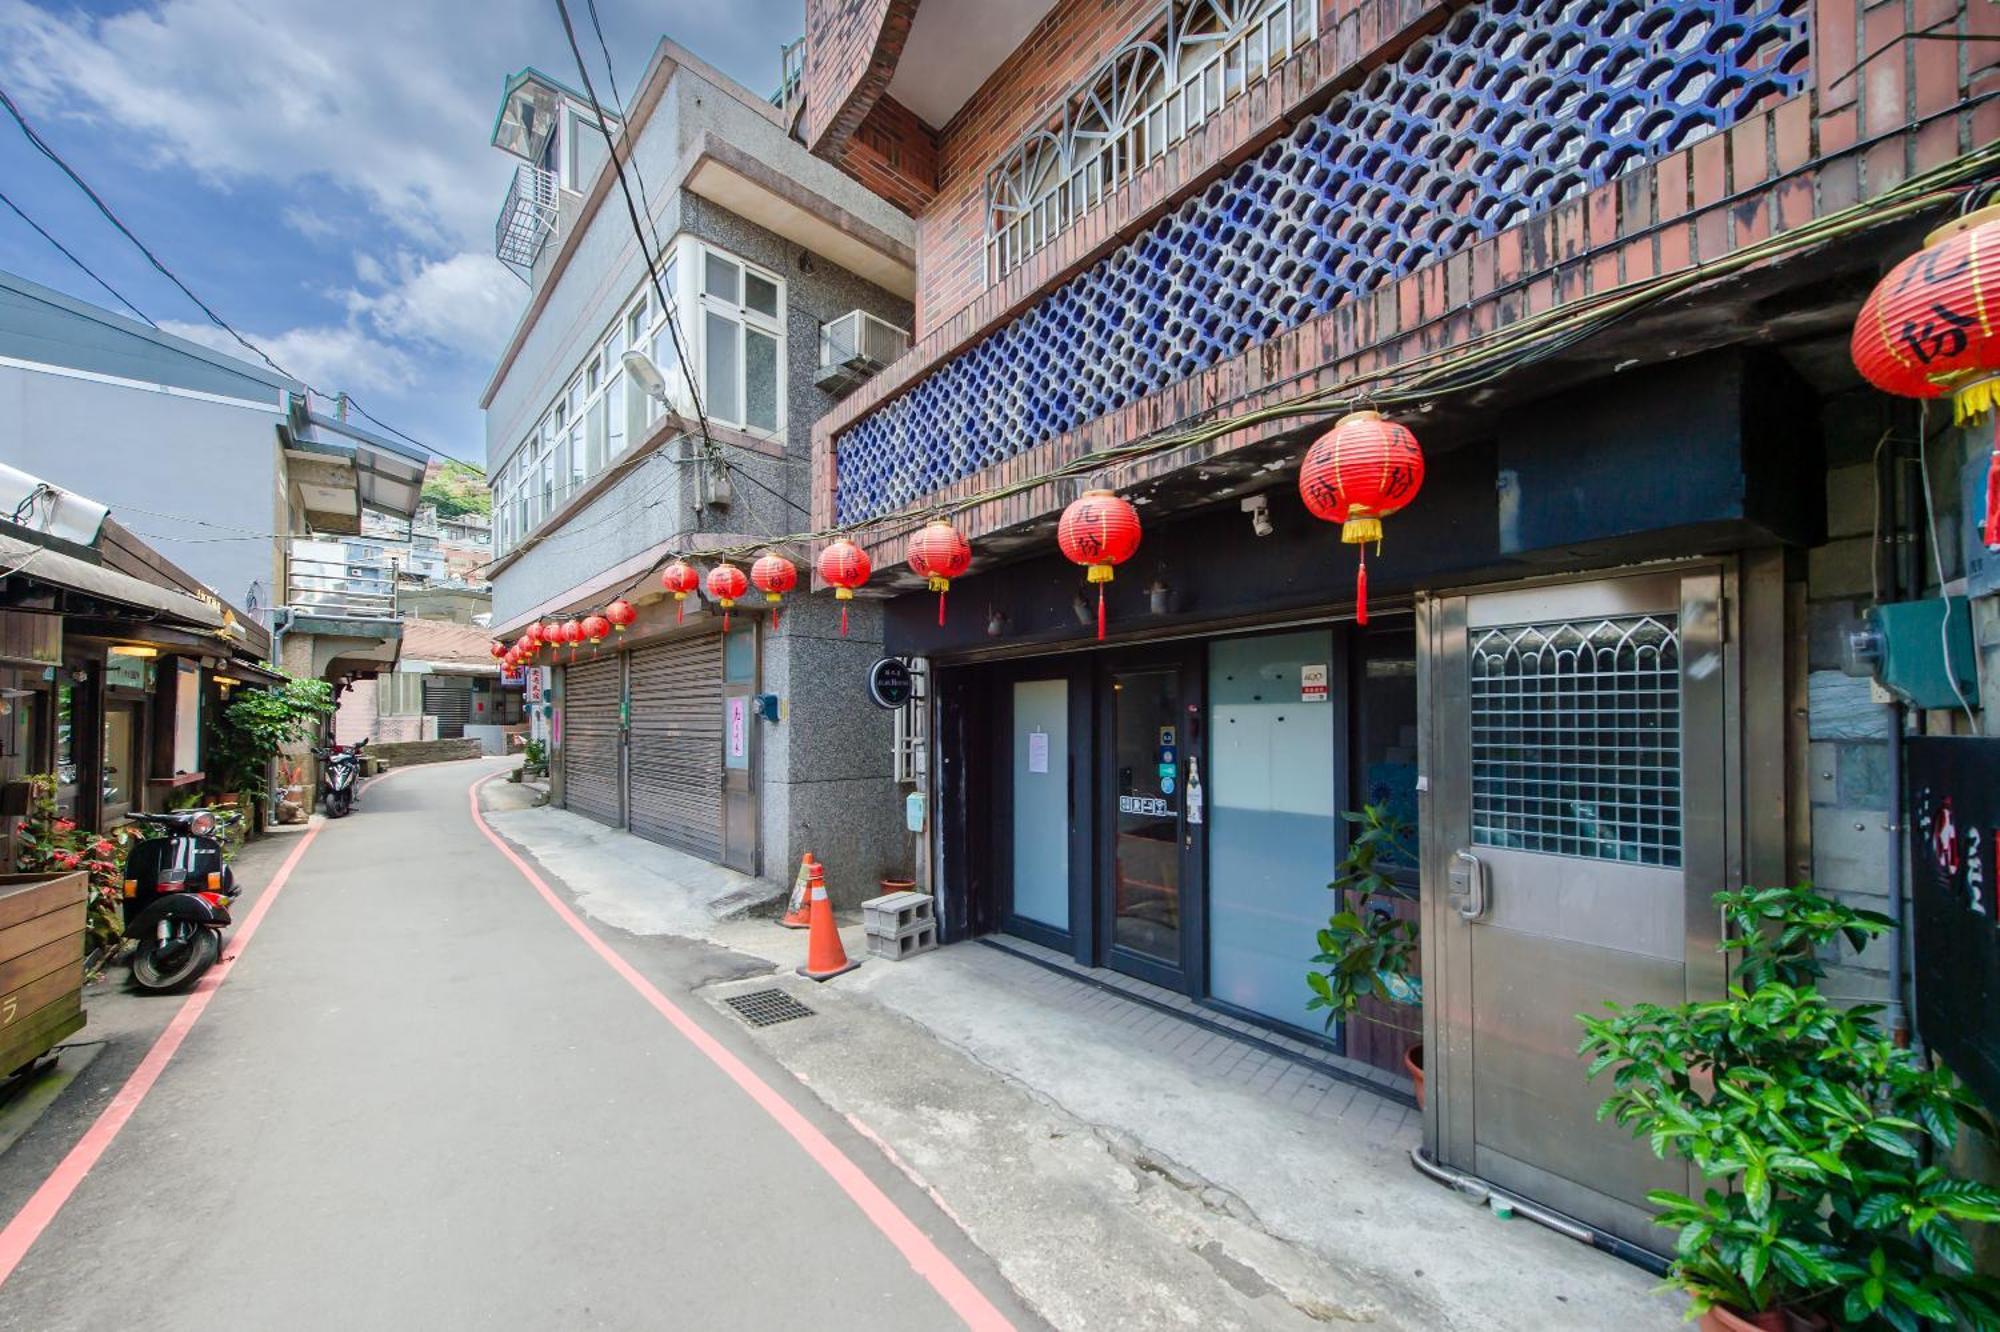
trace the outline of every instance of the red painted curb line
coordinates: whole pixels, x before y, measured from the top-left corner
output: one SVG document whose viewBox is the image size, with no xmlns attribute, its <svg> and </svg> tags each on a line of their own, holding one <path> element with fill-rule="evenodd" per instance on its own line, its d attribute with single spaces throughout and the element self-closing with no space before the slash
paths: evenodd
<svg viewBox="0 0 2000 1332">
<path fill-rule="evenodd" d="M 485 821 L 478 802 L 479 789 L 498 775 L 481 778 L 467 790 L 473 823 L 579 937 L 685 1038 L 744 1091 L 823 1169 L 913 1268 L 975 1332 L 1012 1332 L 1012 1324 L 932 1241 L 847 1155 L 756 1073 L 707 1032 L 596 934 Z"/>
<path fill-rule="evenodd" d="M 324 820 L 306 830 L 226 944 L 228 950 L 196 985 L 114 1098 L 0 1233 L 0 1286 L 4 1284 L 139 1107 L 219 988 L 225 982 L 296 867 L 325 824 Z M 370 778 L 357 792 L 394 774 L 399 769 Z"/>
</svg>

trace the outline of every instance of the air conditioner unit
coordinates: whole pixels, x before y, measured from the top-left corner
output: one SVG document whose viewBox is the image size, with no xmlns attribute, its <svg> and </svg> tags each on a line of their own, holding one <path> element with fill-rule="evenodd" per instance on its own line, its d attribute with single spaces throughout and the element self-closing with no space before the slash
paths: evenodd
<svg viewBox="0 0 2000 1332">
<path fill-rule="evenodd" d="M 910 345 L 909 333 L 863 310 L 856 309 L 822 326 L 820 348 L 820 367 L 814 382 L 823 390 L 843 397 L 905 353 Z"/>
</svg>

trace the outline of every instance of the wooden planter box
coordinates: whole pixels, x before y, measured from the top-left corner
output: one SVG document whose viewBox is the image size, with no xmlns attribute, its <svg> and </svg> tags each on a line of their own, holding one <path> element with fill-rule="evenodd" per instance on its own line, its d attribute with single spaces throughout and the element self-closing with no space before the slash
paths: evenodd
<svg viewBox="0 0 2000 1332">
<path fill-rule="evenodd" d="M 86 1024 L 82 998 L 88 886 L 88 874 L 80 871 L 57 875 L 37 874 L 0 875 L 0 1076 L 5 1076 L 30 1063 Z"/>
</svg>

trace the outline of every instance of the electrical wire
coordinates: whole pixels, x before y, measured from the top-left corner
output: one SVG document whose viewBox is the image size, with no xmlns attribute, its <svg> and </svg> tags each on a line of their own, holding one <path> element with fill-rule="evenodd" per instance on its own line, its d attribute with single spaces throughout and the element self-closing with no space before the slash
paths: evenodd
<svg viewBox="0 0 2000 1332">
<path fill-rule="evenodd" d="M 339 396 L 317 388 L 307 380 L 284 367 L 215 311 L 147 246 L 86 180 L 39 134 L 4 88 L 0 88 L 0 107 L 9 113 L 31 145 L 54 165 L 89 199 L 99 213 L 145 257 L 149 264 L 183 293 L 213 324 L 276 373 L 305 386 L 308 391 L 333 401 Z M 484 472 L 483 468 L 395 429 L 363 410 L 362 415 L 419 448 Z M 150 325 L 154 321 L 141 315 Z"/>
<path fill-rule="evenodd" d="M 648 243 L 619 152 L 618 141 L 612 136 L 577 37 L 566 0 L 554 0 L 598 129 L 605 143 L 610 162 L 618 181 L 626 212 L 656 296 L 667 316 L 678 361 L 687 384 L 703 440 L 705 453 L 713 454 L 715 446 L 697 384 L 687 357 L 674 303 L 668 300 L 660 278 L 653 248 Z"/>
<path fill-rule="evenodd" d="M 1946 580 L 1928 462 L 1928 414 L 1929 400 L 1919 401 L 1918 462 L 1925 504 L 1925 523 L 1941 600 L 1944 608 L 1940 623 L 1941 660 L 1945 674 L 1974 734 L 1981 734 L 1981 728 L 1973 706 L 1960 684 L 1952 662 L 1950 629 L 1955 603 L 1946 588 Z M 1976 647 L 1973 654 L 1975 676 L 1974 691 L 1981 689 L 1978 679 L 1978 652 Z"/>
<path fill-rule="evenodd" d="M 159 325 L 43 227 L 4 192 L 0 190 L 0 204 L 3 204 L 81 271 L 144 323 L 157 329 Z"/>
</svg>

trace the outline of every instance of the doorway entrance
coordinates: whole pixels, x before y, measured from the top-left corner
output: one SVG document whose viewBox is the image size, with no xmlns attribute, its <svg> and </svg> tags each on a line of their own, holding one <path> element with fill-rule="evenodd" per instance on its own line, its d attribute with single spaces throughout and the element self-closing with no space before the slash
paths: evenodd
<svg viewBox="0 0 2000 1332">
<path fill-rule="evenodd" d="M 1424 848 L 1433 1030 L 1428 1062 L 1438 1158 L 1640 1246 L 1661 1245 L 1644 1199 L 1649 1189 L 1689 1190 L 1689 1172 L 1594 1114 L 1609 1087 L 1586 1079 L 1577 1013 L 1601 1013 L 1606 1001 L 1675 1004 L 1721 990 L 1712 894 L 1725 885 L 1728 750 L 1725 692 L 1733 675 L 1720 633 L 1723 573 L 1713 568 L 1438 597 L 1429 602 L 1421 629 L 1431 703 L 1423 755 L 1431 793 Z"/>
<path fill-rule="evenodd" d="M 1185 669 L 1175 657 L 1134 659 L 1122 656 L 1107 660 L 1102 671 L 1099 810 L 1111 834 L 1104 842 L 1099 903 L 1105 965 L 1172 988 L 1186 990 L 1186 927 L 1193 907 L 1189 861 L 1194 839 L 1187 801 L 1187 748 L 1198 743 L 1199 701 L 1187 701 Z"/>
</svg>

